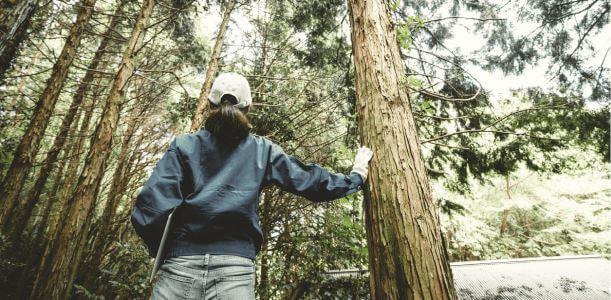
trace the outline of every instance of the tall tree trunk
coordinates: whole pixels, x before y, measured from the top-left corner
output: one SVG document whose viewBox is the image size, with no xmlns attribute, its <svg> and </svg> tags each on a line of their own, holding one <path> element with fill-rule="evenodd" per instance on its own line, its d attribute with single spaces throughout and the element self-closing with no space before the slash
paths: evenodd
<svg viewBox="0 0 611 300">
<path fill-rule="evenodd" d="M 227 0 L 226 6 L 222 21 L 216 39 L 206 71 L 205 80 L 200 93 L 196 110 L 193 119 L 191 127 L 191 131 L 196 131 L 200 129 L 203 123 L 205 110 L 208 104 L 208 98 L 215 74 L 217 71 L 225 34 L 235 2 L 235 0 Z"/>
<path fill-rule="evenodd" d="M 57 200 L 56 193 L 63 180 L 66 169 L 66 164 L 61 164 L 54 177 L 53 184 L 47 193 L 47 198 L 38 210 L 42 215 L 39 222 L 33 227 L 29 237 L 31 241 L 28 248 L 24 248 L 20 244 L 21 250 L 23 253 L 24 261 L 26 261 L 25 266 L 19 277 L 18 284 L 15 295 L 15 299 L 24 299 L 27 295 L 27 287 L 31 284 L 35 277 L 35 273 L 41 253 L 45 249 L 46 241 L 44 238 L 51 212 Z M 83 113 L 82 110 L 80 110 L 74 123 L 71 127 L 68 136 L 73 137 L 78 127 L 78 123 Z M 64 157 L 71 155 L 68 147 L 64 152 Z"/>
<path fill-rule="evenodd" d="M 127 163 L 124 169 L 122 180 L 117 189 L 116 201 L 114 205 L 113 215 L 108 224 L 107 234 L 103 235 L 98 233 L 98 236 L 101 240 L 99 251 L 99 255 L 94 254 L 90 256 L 92 260 L 97 260 L 97 262 L 90 262 L 86 263 L 89 269 L 87 276 L 92 276 L 106 265 L 103 263 L 112 264 L 106 257 L 112 252 L 113 241 L 120 243 L 122 234 L 125 230 L 123 227 L 131 228 L 129 217 L 124 214 L 131 215 L 131 209 L 125 209 L 122 215 L 117 215 L 119 206 L 121 206 L 122 195 L 126 195 L 127 203 L 123 203 L 124 207 L 130 207 L 132 190 L 129 184 L 133 177 L 135 170 L 142 170 L 144 167 L 136 161 L 142 155 L 136 152 L 134 146 L 128 149 L 133 153 L 126 159 Z M 90 286 L 96 286 L 90 289 L 98 294 L 103 294 L 106 289 L 104 285 L 96 284 L 95 278 L 86 278 L 89 282 Z M 142 134 L 132 145 L 141 145 L 147 135 Z M 98 251 L 97 245 L 93 248 Z"/>
<path fill-rule="evenodd" d="M 371 299 L 452 299 L 456 298 L 447 254 L 421 151 L 407 90 L 402 83 L 405 76 L 405 66 L 401 58 L 394 27 L 390 20 L 389 4 L 381 0 L 348 0 L 356 79 L 356 108 L 359 115 L 359 125 L 362 142 L 373 149 L 374 153 L 366 193 L 366 219 L 369 255 Z"/>
<path fill-rule="evenodd" d="M 62 186 L 53 194 L 57 199 L 59 209 L 58 211 L 63 212 L 67 211 L 69 204 L 68 199 L 75 187 L 82 155 L 87 141 L 86 140 L 89 135 L 89 129 L 92 121 L 93 113 L 97 106 L 97 102 L 101 96 L 104 89 L 100 86 L 103 81 L 103 77 L 99 77 L 94 85 L 98 86 L 94 91 L 91 97 L 90 105 L 85 105 L 86 110 L 77 135 L 73 143 L 68 147 L 71 151 L 70 158 L 67 164 L 67 175 L 62 180 Z M 52 240 L 62 218 L 60 218 L 59 214 L 55 214 L 50 220 L 46 235 L 48 240 Z"/>
<path fill-rule="evenodd" d="M 59 189 L 65 182 L 65 176 L 66 172 L 70 172 L 69 164 L 63 163 L 59 168 L 54 178 L 53 183 L 47 194 L 48 194 L 46 202 L 41 209 L 42 215 L 40 222 L 36 226 L 35 231 L 30 235 L 34 241 L 33 245 L 40 245 L 37 250 L 39 252 L 43 250 L 46 243 L 43 238 L 50 228 L 48 226 L 50 219 L 51 212 L 55 209 L 55 211 L 60 211 L 60 207 L 56 205 L 59 199 L 58 194 Z M 78 130 L 79 123 L 85 112 L 81 109 L 75 121 L 71 127 L 68 136 L 71 137 L 70 146 L 65 149 L 63 153 L 64 159 L 65 159 L 74 155 L 79 156 L 74 153 L 78 150 L 74 147 L 70 147 L 77 143 L 76 139 L 81 137 L 75 137 L 75 134 Z M 34 261 L 33 266 L 38 262 Z"/>
<path fill-rule="evenodd" d="M 27 36 L 30 25 L 31 18 L 38 8 L 38 0 L 23 0 L 19 1 L 13 0 L 4 1 L 0 6 L 0 82 L 4 80 L 5 73 L 10 67 L 13 60 L 22 42 Z"/>
<path fill-rule="evenodd" d="M 32 115 L 31 120 L 15 152 L 14 157 L 5 177 L 0 189 L 3 193 L 3 199 L 4 209 L 0 218 L 0 222 L 4 224 L 7 217 L 11 216 L 18 200 L 18 196 L 22 188 L 39 147 L 45 131 L 48 124 L 48 120 L 52 113 L 61 91 L 70 66 L 73 61 L 80 43 L 83 32 L 92 14 L 96 0 L 83 0 L 81 4 L 75 21 L 70 30 L 69 35 L 57 60 L 54 65 L 51 76 L 48 80 L 46 86 L 39 99 Z"/>
<path fill-rule="evenodd" d="M 65 115 L 53 145 L 48 152 L 33 186 L 27 196 L 25 201 L 11 218 L 1 223 L 5 230 L 9 227 L 10 236 L 15 240 L 20 232 L 22 232 L 29 219 L 37 201 L 42 191 L 56 160 L 66 141 L 68 132 L 79 109 L 94 79 L 95 71 L 98 67 L 101 59 L 109 46 L 114 31 L 120 21 L 120 14 L 127 0 L 122 0 L 118 4 L 107 28 L 106 32 L 102 35 L 102 39 L 86 72 L 76 91 L 68 110 Z"/>
<path fill-rule="evenodd" d="M 93 208 L 98 194 L 105 167 L 113 144 L 113 136 L 119 120 L 119 107 L 125 91 L 126 84 L 133 71 L 134 51 L 141 38 L 156 1 L 154 0 L 144 0 L 141 10 L 136 20 L 110 91 L 103 112 L 91 141 L 90 150 L 88 154 L 75 191 L 70 200 L 70 206 L 63 221 L 58 228 L 51 246 L 46 249 L 41 266 L 30 298 L 57 298 L 62 299 L 70 297 L 75 276 L 81 260 L 91 222 Z"/>
<path fill-rule="evenodd" d="M 132 117 L 127 126 L 127 132 L 121 144 L 121 149 L 117 159 L 118 162 L 114 172 L 110 189 L 108 193 L 107 202 L 99 222 L 98 232 L 93 245 L 93 253 L 91 254 L 89 263 L 87 263 L 87 270 L 85 270 L 85 282 L 89 282 L 93 283 L 96 274 L 106 248 L 106 244 L 107 239 L 110 235 L 111 223 L 115 216 L 122 192 L 126 185 L 129 179 L 126 175 L 126 170 L 129 164 L 129 152 L 134 149 L 130 147 L 132 139 L 137 128 L 136 122 L 138 115 Z"/>
</svg>

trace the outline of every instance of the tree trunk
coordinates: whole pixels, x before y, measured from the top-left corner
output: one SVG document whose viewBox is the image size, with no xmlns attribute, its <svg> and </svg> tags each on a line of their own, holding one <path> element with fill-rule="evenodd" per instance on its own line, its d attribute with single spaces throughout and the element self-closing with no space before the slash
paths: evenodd
<svg viewBox="0 0 611 300">
<path fill-rule="evenodd" d="M 218 69 L 218 65 L 226 31 L 235 2 L 234 0 L 227 0 L 226 6 L 222 21 L 216 39 L 206 71 L 205 80 L 200 93 L 196 110 L 192 122 L 191 131 L 196 131 L 200 129 L 203 123 L 205 110 L 208 104 L 208 98 L 215 74 Z"/>
<path fill-rule="evenodd" d="M 129 163 L 129 151 L 133 150 L 130 146 L 132 139 L 137 128 L 135 121 L 138 120 L 138 116 L 133 116 L 127 126 L 127 132 L 121 144 L 121 149 L 117 159 L 117 163 L 108 195 L 107 202 L 99 222 L 99 228 L 94 242 L 93 251 L 89 263 L 87 263 L 87 269 L 82 271 L 86 273 L 85 278 L 85 282 L 89 282 L 93 283 L 95 276 L 98 272 L 99 266 L 106 248 L 106 244 L 107 239 L 110 235 L 111 223 L 115 216 L 122 193 L 129 179 L 126 175 L 126 169 Z"/>
<path fill-rule="evenodd" d="M 19 277 L 18 284 L 15 295 L 15 299 L 23 299 L 28 295 L 26 291 L 28 286 L 34 280 L 37 267 L 41 253 L 45 248 L 47 241 L 44 239 L 50 215 L 57 200 L 56 193 L 63 179 L 67 169 L 65 164 L 61 164 L 54 177 L 53 184 L 47 193 L 47 198 L 39 209 L 41 215 L 40 220 L 33 228 L 29 236 L 31 241 L 28 248 L 23 249 L 22 245 L 20 251 L 26 252 L 23 255 L 25 263 L 25 267 L 21 272 Z M 73 137 L 77 129 L 77 126 L 83 112 L 80 110 L 74 123 L 71 127 L 68 136 Z M 68 157 L 70 154 L 69 148 L 63 152 L 64 157 Z M 18 240 L 14 240 L 16 244 Z M 59 208 L 54 211 L 59 211 Z"/>
<path fill-rule="evenodd" d="M 90 150 L 88 154 L 75 191 L 70 200 L 70 205 L 65 218 L 57 229 L 52 245 L 46 249 L 31 296 L 31 298 L 52 298 L 64 299 L 70 297 L 73 284 L 82 256 L 91 222 L 93 208 L 98 194 L 105 167 L 113 144 L 113 136 L 119 120 L 119 106 L 124 94 L 126 84 L 133 72 L 134 51 L 141 38 L 156 1 L 154 0 L 145 0 L 136 21 L 108 96 L 106 104 L 99 122 L 91 141 Z"/>
<path fill-rule="evenodd" d="M 59 212 L 66 212 L 69 206 L 68 199 L 75 187 L 76 181 L 77 178 L 83 150 L 85 148 L 86 140 L 89 135 L 89 128 L 92 121 L 93 113 L 97 105 L 97 101 L 102 96 L 103 88 L 99 87 L 103 81 L 103 78 L 98 78 L 95 85 L 98 86 L 91 97 L 90 105 L 85 105 L 86 110 L 78 132 L 73 143 L 68 147 L 71 151 L 70 158 L 67 164 L 67 173 L 66 177 L 62 178 L 62 185 L 60 189 L 53 194 L 56 198 L 58 209 Z M 46 235 L 48 240 L 52 240 L 61 219 L 59 214 L 55 214 L 50 220 Z"/>
<path fill-rule="evenodd" d="M 420 145 L 407 91 L 402 82 L 405 77 L 405 66 L 401 58 L 394 27 L 391 22 L 388 4 L 381 0 L 348 0 L 356 80 L 356 108 L 359 115 L 359 128 L 363 144 L 371 147 L 374 153 L 367 187 L 365 191 L 366 203 L 366 225 L 368 239 L 371 299 L 456 299 L 450 268 L 437 214 L 420 149 Z"/>
<path fill-rule="evenodd" d="M 127 0 L 122 0 L 117 6 L 105 33 L 102 35 L 102 39 L 89 65 L 86 73 L 79 85 L 68 110 L 65 115 L 53 145 L 48 152 L 33 186 L 27 196 L 25 201 L 16 212 L 9 220 L 3 220 L 2 225 L 5 229 L 10 226 L 9 232 L 13 240 L 17 240 L 18 234 L 22 232 L 29 219 L 39 197 L 43 190 L 48 177 L 60 152 L 63 148 L 67 138 L 68 132 L 81 105 L 89 89 L 94 78 L 95 72 L 99 65 L 103 55 L 109 46 L 114 31 L 120 20 L 120 14 Z"/>
<path fill-rule="evenodd" d="M 22 42 L 27 36 L 31 18 L 38 8 L 38 0 L 23 0 L 21 1 L 9 0 L 0 5 L 0 82 L 3 81 L 5 73 L 10 67 L 16 53 Z"/>
<path fill-rule="evenodd" d="M 62 51 L 54 65 L 51 76 L 48 80 L 45 88 L 39 99 L 32 115 L 31 120 L 14 154 L 14 157 L 5 177 L 0 189 L 3 193 L 3 199 L 4 209 L 0 218 L 1 222 L 4 224 L 7 217 L 11 216 L 18 200 L 18 196 L 21 190 L 39 147 L 45 131 L 48 124 L 48 120 L 52 113 L 63 86 L 66 77 L 80 43 L 81 37 L 88 22 L 92 14 L 96 0 L 83 0 L 81 4 L 75 21 L 70 30 L 69 35 L 63 47 Z"/>
<path fill-rule="evenodd" d="M 500 231 L 500 237 L 503 237 L 504 235 L 510 211 L 508 207 L 503 210 L 502 218 L 499 231 Z M 511 192 L 511 187 L 509 177 L 509 175 L 506 175 L 505 177 L 506 193 L 509 201 L 513 200 L 512 199 Z"/>
<path fill-rule="evenodd" d="M 261 300 L 268 300 L 270 297 L 270 286 L 269 282 L 270 262 L 269 258 L 271 254 L 269 250 L 270 244 L 271 222 L 269 208 L 269 190 L 262 192 L 259 201 L 259 215 L 263 236 L 263 241 L 262 248 L 260 252 L 260 276 L 257 285 L 257 294 Z"/>
</svg>

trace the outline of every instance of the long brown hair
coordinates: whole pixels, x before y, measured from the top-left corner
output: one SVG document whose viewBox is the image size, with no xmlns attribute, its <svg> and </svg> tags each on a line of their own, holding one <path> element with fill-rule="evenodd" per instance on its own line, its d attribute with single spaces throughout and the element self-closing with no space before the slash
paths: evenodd
<svg viewBox="0 0 611 300">
<path fill-rule="evenodd" d="M 221 103 L 218 105 L 211 104 L 212 109 L 205 122 L 205 128 L 213 134 L 218 139 L 227 144 L 236 144 L 238 143 L 247 136 L 252 128 L 251 124 L 246 116 L 248 109 L 242 110 L 233 105 L 238 102 L 235 97 L 229 94 L 221 96 Z"/>
</svg>

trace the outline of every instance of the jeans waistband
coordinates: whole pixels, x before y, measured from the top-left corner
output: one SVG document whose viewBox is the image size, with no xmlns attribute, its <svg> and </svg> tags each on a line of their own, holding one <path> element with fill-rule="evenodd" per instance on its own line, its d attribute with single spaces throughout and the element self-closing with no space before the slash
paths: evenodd
<svg viewBox="0 0 611 300">
<path fill-rule="evenodd" d="M 219 254 L 204 254 L 200 255 L 191 255 L 179 256 L 165 259 L 165 261 L 181 265 L 185 267 L 195 268 L 210 267 L 220 266 L 235 265 L 241 265 L 250 266 L 254 265 L 254 260 L 250 258 L 240 256 Z"/>
</svg>

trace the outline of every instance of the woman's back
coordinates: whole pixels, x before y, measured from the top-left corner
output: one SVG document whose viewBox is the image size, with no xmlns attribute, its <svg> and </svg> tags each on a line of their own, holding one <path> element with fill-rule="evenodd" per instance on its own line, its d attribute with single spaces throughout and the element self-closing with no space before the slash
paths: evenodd
<svg viewBox="0 0 611 300">
<path fill-rule="evenodd" d="M 157 166 L 154 172 L 139 194 L 132 219 L 138 233 L 145 239 L 151 255 L 155 254 L 161 237 L 158 233 L 163 225 L 162 219 L 167 211 L 179 206 L 175 218 L 172 239 L 166 252 L 168 257 L 206 253 L 221 253 L 253 258 L 260 249 L 262 234 L 256 212 L 260 190 L 266 185 L 274 184 L 289 192 L 303 196 L 312 201 L 320 202 L 340 198 L 358 190 L 362 184 L 362 177 L 355 173 L 348 175 L 331 173 L 316 164 L 306 164 L 288 155 L 277 145 L 265 138 L 250 134 L 236 145 L 226 145 L 207 130 L 201 130 L 194 133 L 177 137 Z"/>
<path fill-rule="evenodd" d="M 177 151 L 183 159 L 185 189 L 188 194 L 184 196 L 184 202 L 177 212 L 175 226 L 172 232 L 173 242 L 168 245 L 167 256 L 171 257 L 207 253 L 219 253 L 254 258 L 262 241 L 262 235 L 256 213 L 259 194 L 265 173 L 268 151 L 267 142 L 261 137 L 249 135 L 238 144 L 227 146 L 205 129 L 194 133 L 177 138 Z"/>
<path fill-rule="evenodd" d="M 288 155 L 278 146 L 266 138 L 250 134 L 252 126 L 246 116 L 252 102 L 249 85 L 245 77 L 234 73 L 220 74 L 213 84 L 209 99 L 212 110 L 205 123 L 206 128 L 193 133 L 179 136 L 173 141 L 138 195 L 132 214 L 132 223 L 137 234 L 144 240 L 151 256 L 156 255 L 170 213 L 174 211 L 170 234 L 162 252 L 166 262 L 160 268 L 160 280 L 156 283 L 152 299 L 170 299 L 185 297 L 192 293 L 203 299 L 229 298 L 254 299 L 254 259 L 261 246 L 263 237 L 257 214 L 258 200 L 262 187 L 273 184 L 288 192 L 299 195 L 316 202 L 327 201 L 343 197 L 360 190 L 367 175 L 367 165 L 372 153 L 366 148 L 359 149 L 351 175 L 332 173 L 315 164 L 305 164 L 294 157 Z"/>
</svg>

